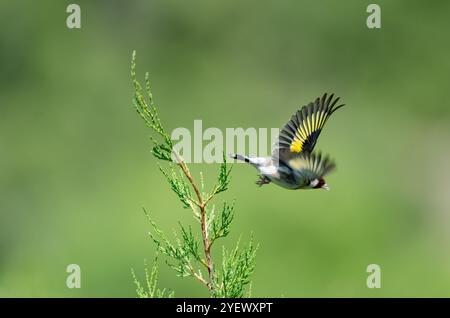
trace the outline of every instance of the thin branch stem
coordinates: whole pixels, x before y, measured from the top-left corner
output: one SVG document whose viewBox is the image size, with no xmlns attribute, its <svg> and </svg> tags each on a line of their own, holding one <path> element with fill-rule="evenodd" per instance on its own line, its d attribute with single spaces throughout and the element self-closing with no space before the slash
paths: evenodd
<svg viewBox="0 0 450 318">
<path fill-rule="evenodd" d="M 188 180 L 196 195 L 198 202 L 195 202 L 198 207 L 200 211 L 200 220 L 204 253 L 205 255 L 205 262 L 202 262 L 207 269 L 208 273 L 209 281 L 207 285 L 210 290 L 214 290 L 214 276 L 213 263 L 211 253 L 211 242 L 208 236 L 207 223 L 207 216 L 206 211 L 207 205 L 210 200 L 213 196 L 209 196 L 205 201 L 188 167 L 181 157 L 176 151 L 172 151 L 175 157 L 176 162 Z"/>
<path fill-rule="evenodd" d="M 213 190 L 206 198 L 205 200 L 204 198 L 204 204 L 207 205 L 212 198 L 213 198 L 218 187 L 216 186 Z"/>
<path fill-rule="evenodd" d="M 192 266 L 190 265 L 188 265 L 188 269 L 192 276 L 196 278 L 199 282 L 206 286 L 210 291 L 212 291 L 212 287 L 208 281 L 201 275 L 201 273 L 196 272 Z"/>
</svg>

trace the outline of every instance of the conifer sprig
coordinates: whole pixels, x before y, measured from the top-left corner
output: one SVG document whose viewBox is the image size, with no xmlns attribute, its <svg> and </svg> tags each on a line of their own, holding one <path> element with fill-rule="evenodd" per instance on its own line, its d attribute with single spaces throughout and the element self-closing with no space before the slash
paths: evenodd
<svg viewBox="0 0 450 318">
<path fill-rule="evenodd" d="M 154 100 L 150 85 L 149 74 L 145 73 L 145 92 L 136 77 L 135 51 L 133 52 L 131 64 L 131 76 L 134 87 L 133 103 L 138 113 L 148 128 L 152 130 L 154 134 L 150 137 L 153 144 L 152 153 L 157 159 L 169 162 L 170 173 L 160 165 L 160 170 L 166 178 L 171 189 L 176 195 L 183 207 L 191 210 L 193 216 L 199 223 L 199 235 L 195 234 L 191 227 L 179 223 L 180 231 L 174 234 L 174 239 L 170 240 L 157 226 L 149 214 L 145 211 L 151 226 L 149 235 L 157 247 L 158 252 L 166 257 L 166 262 L 180 277 L 193 277 L 207 288 L 211 297 L 243 297 L 246 287 L 250 282 L 250 277 L 254 270 L 255 259 L 257 247 L 253 243 L 253 238 L 247 247 L 240 248 L 238 243 L 233 250 L 227 252 L 223 246 L 221 266 L 212 259 L 212 246 L 218 239 L 226 237 L 230 232 L 231 225 L 234 218 L 234 204 L 223 203 L 223 207 L 217 215 L 212 202 L 215 196 L 227 190 L 231 179 L 231 169 L 227 167 L 225 155 L 220 166 L 216 185 L 209 191 L 204 191 L 203 175 L 200 173 L 200 186 L 183 159 L 173 148 L 172 140 L 162 124 Z M 150 274 L 146 274 L 146 288 L 142 287 L 133 271 L 133 275 L 137 288 L 138 297 L 146 297 L 171 296 L 164 290 L 156 289 L 156 280 L 157 272 L 156 261 Z"/>
</svg>

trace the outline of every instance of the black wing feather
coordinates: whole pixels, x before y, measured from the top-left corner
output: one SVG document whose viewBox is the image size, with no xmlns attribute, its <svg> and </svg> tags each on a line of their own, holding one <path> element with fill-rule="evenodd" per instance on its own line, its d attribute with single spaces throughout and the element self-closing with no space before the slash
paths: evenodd
<svg viewBox="0 0 450 318">
<path fill-rule="evenodd" d="M 296 112 L 281 130 L 277 143 L 275 147 L 275 152 L 287 152 L 286 149 L 293 153 L 311 153 L 324 126 L 329 117 L 338 109 L 344 106 L 344 104 L 336 106 L 337 102 L 339 101 L 339 97 L 335 97 L 332 93 L 329 97 L 326 93 L 320 98 L 316 98 L 316 100 L 303 107 Z"/>
</svg>

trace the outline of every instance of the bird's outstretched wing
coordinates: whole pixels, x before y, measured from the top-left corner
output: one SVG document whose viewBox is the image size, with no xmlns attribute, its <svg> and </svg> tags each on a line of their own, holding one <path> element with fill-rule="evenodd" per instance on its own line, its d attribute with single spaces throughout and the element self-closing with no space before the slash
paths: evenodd
<svg viewBox="0 0 450 318">
<path fill-rule="evenodd" d="M 319 98 L 298 110 L 291 118 L 287 124 L 283 127 L 274 148 L 274 154 L 272 155 L 282 158 L 283 154 L 292 153 L 311 153 L 313 150 L 320 133 L 326 122 L 333 112 L 345 105 L 343 104 L 336 106 L 337 102 L 339 101 L 339 97 L 335 98 L 333 93 L 328 98 L 326 93 L 320 98 Z"/>
<path fill-rule="evenodd" d="M 323 180 L 323 177 L 335 169 L 336 165 L 328 156 L 324 156 L 319 152 L 317 153 L 312 153 L 298 154 L 292 155 L 290 159 L 286 163 L 289 167 L 299 174 L 304 181 L 303 183 L 308 185 L 315 180 Z"/>
</svg>

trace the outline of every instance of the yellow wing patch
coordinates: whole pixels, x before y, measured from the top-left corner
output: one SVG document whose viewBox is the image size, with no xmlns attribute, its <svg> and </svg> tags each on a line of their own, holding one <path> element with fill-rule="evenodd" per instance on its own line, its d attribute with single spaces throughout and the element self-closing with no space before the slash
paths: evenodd
<svg viewBox="0 0 450 318">
<path fill-rule="evenodd" d="M 293 152 L 298 153 L 302 151 L 302 147 L 303 147 L 304 140 L 297 138 L 297 134 L 295 139 L 294 137 L 294 139 L 290 147 L 290 151 Z"/>
<path fill-rule="evenodd" d="M 285 149 L 292 153 L 308 153 L 312 152 L 319 136 L 327 120 L 335 110 L 340 109 L 344 104 L 335 106 L 340 98 L 334 98 L 334 94 L 332 94 L 328 97 L 325 93 L 321 98 L 319 98 L 298 110 L 285 125 L 281 131 L 277 143 L 274 154 L 277 155 L 280 149 Z"/>
<path fill-rule="evenodd" d="M 300 124 L 296 130 L 294 137 L 290 146 L 290 151 L 296 153 L 300 153 L 303 149 L 303 145 L 314 132 L 321 129 L 325 123 L 326 115 L 324 111 L 313 113 L 305 118 Z"/>
</svg>

